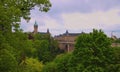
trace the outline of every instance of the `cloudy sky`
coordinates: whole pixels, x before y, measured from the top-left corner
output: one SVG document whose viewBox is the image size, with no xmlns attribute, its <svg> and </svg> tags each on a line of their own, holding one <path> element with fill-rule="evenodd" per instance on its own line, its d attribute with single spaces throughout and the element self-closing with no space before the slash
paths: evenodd
<svg viewBox="0 0 120 72">
<path fill-rule="evenodd" d="M 32 32 L 33 30 L 33 26 L 36 20 L 39 27 L 39 29 L 38 27 L 39 32 L 46 32 L 47 29 L 49 29 L 52 35 L 56 35 L 60 34 L 65 33 L 66 29 L 67 30 L 71 33 L 78 33 L 82 32 L 82 31 L 87 33 L 92 31 L 93 28 L 97 29 L 101 29 L 109 36 L 110 36 L 112 31 L 114 36 L 115 34 L 118 37 L 120 37 L 120 0 L 50 0 L 52 4 L 52 6 L 49 12 L 45 13 L 41 12 L 36 8 L 35 9 L 31 11 L 31 19 L 28 23 L 24 20 L 22 20 L 21 24 L 21 28 L 26 32 Z"/>
</svg>

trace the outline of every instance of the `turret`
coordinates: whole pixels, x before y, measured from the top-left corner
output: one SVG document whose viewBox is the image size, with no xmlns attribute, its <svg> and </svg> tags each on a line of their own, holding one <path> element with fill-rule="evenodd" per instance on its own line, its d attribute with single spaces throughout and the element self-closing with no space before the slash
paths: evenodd
<svg viewBox="0 0 120 72">
<path fill-rule="evenodd" d="M 38 25 L 36 21 L 35 20 L 34 29 L 34 34 L 38 32 Z"/>
</svg>

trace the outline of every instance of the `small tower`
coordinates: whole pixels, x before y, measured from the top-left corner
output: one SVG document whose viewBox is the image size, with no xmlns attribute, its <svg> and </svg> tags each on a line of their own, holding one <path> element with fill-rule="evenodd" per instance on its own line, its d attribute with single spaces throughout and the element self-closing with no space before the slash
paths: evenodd
<svg viewBox="0 0 120 72">
<path fill-rule="evenodd" d="M 34 29 L 34 33 L 35 35 L 38 31 L 38 25 L 36 21 L 35 20 Z"/>
<path fill-rule="evenodd" d="M 47 29 L 47 34 L 50 34 L 49 29 Z"/>
</svg>

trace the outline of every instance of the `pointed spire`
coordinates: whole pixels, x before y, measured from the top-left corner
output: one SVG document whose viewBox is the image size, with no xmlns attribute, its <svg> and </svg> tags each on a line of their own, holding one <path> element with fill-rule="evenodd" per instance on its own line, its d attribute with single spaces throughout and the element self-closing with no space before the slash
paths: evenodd
<svg viewBox="0 0 120 72">
<path fill-rule="evenodd" d="M 34 34 L 38 33 L 38 25 L 36 21 L 35 20 L 34 29 Z"/>
<path fill-rule="evenodd" d="M 37 22 L 35 20 L 35 22 L 34 26 L 38 26 Z"/>
</svg>

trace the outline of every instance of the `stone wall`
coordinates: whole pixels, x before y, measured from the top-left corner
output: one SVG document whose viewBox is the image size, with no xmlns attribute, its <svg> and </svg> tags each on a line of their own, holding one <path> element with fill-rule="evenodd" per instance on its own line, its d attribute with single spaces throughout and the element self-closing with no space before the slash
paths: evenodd
<svg viewBox="0 0 120 72">
<path fill-rule="evenodd" d="M 76 38 L 78 37 L 76 36 L 61 36 L 53 38 L 58 41 L 59 45 L 59 48 L 67 52 L 73 51 Z"/>
</svg>

